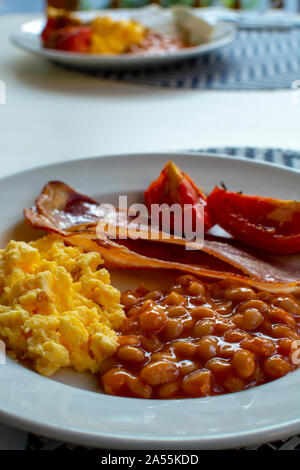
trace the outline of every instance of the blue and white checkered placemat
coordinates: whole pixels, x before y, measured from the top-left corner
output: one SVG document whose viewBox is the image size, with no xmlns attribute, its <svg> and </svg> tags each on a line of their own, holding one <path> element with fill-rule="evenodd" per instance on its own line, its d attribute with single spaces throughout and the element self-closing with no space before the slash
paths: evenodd
<svg viewBox="0 0 300 470">
<path fill-rule="evenodd" d="M 228 155 L 250 159 L 255 161 L 259 161 L 271 163 L 280 165 L 300 170 L 300 151 L 297 151 L 288 149 L 274 148 L 240 147 L 209 147 L 205 148 L 188 150 L 190 152 L 203 152 Z"/>
<path fill-rule="evenodd" d="M 219 154 L 226 154 L 234 156 L 247 158 L 258 161 L 265 161 L 279 164 L 294 168 L 300 169 L 300 151 L 285 150 L 274 148 L 233 147 L 227 147 L 217 148 L 213 147 L 204 149 L 188 150 L 192 152 L 207 152 Z M 78 450 L 90 452 L 93 449 L 89 449 L 73 444 L 65 443 L 58 441 L 31 434 L 29 434 L 27 441 L 27 450 L 73 450 L 78 451 Z M 245 450 L 300 450 L 300 435 L 270 443 L 262 443 L 258 445 L 246 448 Z"/>
<path fill-rule="evenodd" d="M 300 80 L 300 29 L 291 29 L 283 31 L 254 30 L 238 32 L 236 40 L 230 45 L 221 50 L 183 61 L 179 61 L 171 65 L 127 71 L 115 71 L 93 72 L 102 78 L 129 82 L 134 83 L 175 88 L 196 89 L 231 90 L 254 89 L 274 89 L 291 88 L 294 81 Z"/>
</svg>

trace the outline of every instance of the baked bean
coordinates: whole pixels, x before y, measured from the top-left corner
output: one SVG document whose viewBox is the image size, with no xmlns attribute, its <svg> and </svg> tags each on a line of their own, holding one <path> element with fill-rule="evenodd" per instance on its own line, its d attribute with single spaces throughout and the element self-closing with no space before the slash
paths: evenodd
<svg viewBox="0 0 300 470">
<path fill-rule="evenodd" d="M 202 320 L 197 322 L 193 330 L 193 336 L 199 338 L 203 336 L 211 335 L 214 333 L 215 325 L 213 321 L 208 319 L 206 320 Z"/>
<path fill-rule="evenodd" d="M 180 318 L 183 326 L 183 332 L 189 330 L 191 330 L 194 326 L 195 322 L 194 319 L 189 316 L 189 317 Z M 186 336 L 189 336 L 189 334 L 186 334 Z"/>
<path fill-rule="evenodd" d="M 114 368 L 116 368 L 117 364 L 116 358 L 114 357 L 110 357 L 103 361 L 100 367 L 100 371 L 101 375 L 103 375 L 110 370 Z"/>
<path fill-rule="evenodd" d="M 183 325 L 180 319 L 170 318 L 171 319 L 167 319 L 166 325 L 164 330 L 164 334 L 167 340 L 170 340 L 178 338 L 181 334 L 183 330 Z"/>
<path fill-rule="evenodd" d="M 133 335 L 119 335 L 118 337 L 118 341 L 120 345 L 139 345 L 140 343 L 140 342 L 137 336 Z"/>
<path fill-rule="evenodd" d="M 250 300 L 239 304 L 238 309 L 239 312 L 242 312 L 248 309 L 255 309 L 259 311 L 263 314 L 268 312 L 270 310 L 269 309 L 268 305 L 264 302 L 256 299 L 257 300 Z"/>
<path fill-rule="evenodd" d="M 243 329 L 247 331 L 251 331 L 255 330 L 260 327 L 264 320 L 263 316 L 259 310 L 255 308 L 249 308 L 242 312 L 244 313 L 239 313 L 232 317 L 232 321 L 241 329 Z"/>
<path fill-rule="evenodd" d="M 276 298 L 272 301 L 273 305 L 281 308 L 291 314 L 296 315 L 300 315 L 300 306 L 298 302 L 294 299 L 288 296 L 284 297 L 281 296 Z"/>
<path fill-rule="evenodd" d="M 263 383 L 265 380 L 265 375 L 262 368 L 259 364 L 256 364 L 256 366 L 252 379 L 254 382 L 255 380 L 257 384 Z"/>
<path fill-rule="evenodd" d="M 289 327 L 285 325 L 276 325 L 276 324 L 271 326 L 271 334 L 276 338 L 282 338 L 286 337 L 297 340 L 299 339 L 299 337 L 298 333 L 297 333 Z"/>
<path fill-rule="evenodd" d="M 140 310 L 141 312 L 148 311 L 152 310 L 156 305 L 154 301 L 150 299 L 147 300 L 146 299 L 140 307 Z"/>
<path fill-rule="evenodd" d="M 261 292 L 257 293 L 257 299 L 263 301 L 265 303 L 270 303 L 272 301 L 273 295 L 271 293 L 267 292 Z"/>
<path fill-rule="evenodd" d="M 130 291 L 126 292 L 124 292 L 121 296 L 121 303 L 125 306 L 123 307 L 129 308 L 133 307 L 136 303 L 137 302 L 137 298 L 135 294 Z"/>
<path fill-rule="evenodd" d="M 269 378 L 277 378 L 281 377 L 286 374 L 291 370 L 291 367 L 289 361 L 282 356 L 280 355 L 275 355 L 265 360 L 264 365 L 264 370 L 266 374 Z"/>
<path fill-rule="evenodd" d="M 177 284 L 178 282 L 181 286 L 186 287 L 192 282 L 196 280 L 194 276 L 190 275 L 184 275 L 177 278 Z"/>
<path fill-rule="evenodd" d="M 136 289 L 136 294 L 140 297 L 144 297 L 149 291 L 149 289 L 142 285 L 140 286 Z"/>
<path fill-rule="evenodd" d="M 166 316 L 162 308 L 154 307 L 151 308 L 153 309 L 143 311 L 140 315 L 139 320 L 141 328 L 144 331 L 158 332 L 162 330 L 164 327 L 166 323 Z"/>
<path fill-rule="evenodd" d="M 270 356 L 276 352 L 276 348 L 274 344 L 269 340 L 265 338 L 254 337 L 252 338 L 247 338 L 242 341 L 241 344 L 242 347 L 250 351 L 255 355 L 261 357 L 266 357 Z"/>
<path fill-rule="evenodd" d="M 213 299 L 219 299 L 223 298 L 224 300 L 224 292 L 223 283 L 217 283 L 209 286 L 209 290 L 210 294 Z"/>
<path fill-rule="evenodd" d="M 113 368 L 105 373 L 102 377 L 102 380 L 104 391 L 109 394 L 114 395 L 120 394 L 124 388 L 128 374 L 124 371 L 118 368 Z"/>
<path fill-rule="evenodd" d="M 216 312 L 221 315 L 225 315 L 229 313 L 231 313 L 233 306 L 231 301 L 229 301 L 221 305 L 218 305 Z"/>
<path fill-rule="evenodd" d="M 188 396 L 195 397 L 200 397 L 210 395 L 212 388 L 213 377 L 210 371 L 206 370 L 200 370 L 193 373 L 184 378 L 182 382 L 182 389 Z"/>
<path fill-rule="evenodd" d="M 292 339 L 288 338 L 281 338 L 283 339 L 279 339 L 277 345 L 278 343 L 279 352 L 284 355 L 287 356 L 288 356 L 293 352 L 293 348 L 294 342 Z"/>
<path fill-rule="evenodd" d="M 231 364 L 233 368 L 237 375 L 241 378 L 248 378 L 254 373 L 256 364 L 254 354 L 249 351 L 245 350 L 239 350 L 235 352 L 231 362 Z"/>
<path fill-rule="evenodd" d="M 126 384 L 131 392 L 137 396 L 143 398 L 147 399 L 151 398 L 152 393 L 152 389 L 149 385 L 142 383 L 140 379 L 138 377 L 128 376 L 127 376 L 126 380 Z"/>
<path fill-rule="evenodd" d="M 141 344 L 144 349 L 148 352 L 153 352 L 157 350 L 161 347 L 161 343 L 159 339 L 152 333 L 148 333 L 147 336 L 141 336 L 140 339 Z"/>
<path fill-rule="evenodd" d="M 199 367 L 197 363 L 193 361 L 189 360 L 185 360 L 178 363 L 179 372 L 181 376 L 185 376 L 197 370 Z"/>
<path fill-rule="evenodd" d="M 198 343 L 197 353 L 200 358 L 205 362 L 212 358 L 217 356 L 218 350 L 218 340 L 214 337 L 210 336 L 206 336 L 201 338 Z"/>
<path fill-rule="evenodd" d="M 176 317 L 174 318 L 185 315 L 187 312 L 186 308 L 184 306 L 180 305 L 174 305 L 176 306 L 169 307 L 167 311 L 168 318 L 169 317 L 171 318 Z"/>
<path fill-rule="evenodd" d="M 275 321 L 277 323 L 283 323 L 292 328 L 297 328 L 297 323 L 294 317 L 281 308 L 272 308 L 269 314 L 271 321 Z"/>
<path fill-rule="evenodd" d="M 224 344 L 219 344 L 218 351 L 218 355 L 223 358 L 230 358 L 234 355 L 235 351 L 234 347 L 230 344 L 228 343 L 222 343 Z"/>
<path fill-rule="evenodd" d="M 225 298 L 234 302 L 239 303 L 248 300 L 255 299 L 256 295 L 254 291 L 251 288 L 247 287 L 233 287 L 225 290 Z"/>
<path fill-rule="evenodd" d="M 230 392 L 236 392 L 242 390 L 244 383 L 242 379 L 232 374 L 231 374 L 225 379 L 224 384 L 225 388 Z"/>
<path fill-rule="evenodd" d="M 205 294 L 205 288 L 203 284 L 199 281 L 194 281 L 189 284 L 186 289 L 188 294 L 194 296 L 204 296 Z"/>
<path fill-rule="evenodd" d="M 243 311 L 243 319 L 244 327 L 247 331 L 251 331 L 256 329 L 260 327 L 264 319 L 263 315 L 262 314 L 258 309 L 254 308 L 249 308 Z"/>
<path fill-rule="evenodd" d="M 179 389 L 179 383 L 175 382 L 172 382 L 164 384 L 158 387 L 158 394 L 159 398 L 164 399 L 170 398 L 177 394 Z"/>
<path fill-rule="evenodd" d="M 191 297 L 189 298 L 189 302 L 190 306 L 201 306 L 205 304 L 206 302 L 206 301 L 205 297 L 201 296 L 197 296 L 199 297 Z"/>
<path fill-rule="evenodd" d="M 218 382 L 222 383 L 228 375 L 232 372 L 232 368 L 230 363 L 227 360 L 219 358 L 213 358 L 208 361 L 205 365 L 205 367 L 209 369 L 213 374 Z"/>
<path fill-rule="evenodd" d="M 136 362 L 140 362 L 144 360 L 144 355 L 143 351 L 139 348 L 132 346 L 128 345 L 124 345 L 119 348 L 117 352 L 117 356 L 121 361 Z"/>
<path fill-rule="evenodd" d="M 138 316 L 141 311 L 141 308 L 137 306 L 133 306 L 133 307 L 129 309 L 127 313 L 127 317 L 130 318 Z"/>
<path fill-rule="evenodd" d="M 152 363 L 144 367 L 141 371 L 140 375 L 141 379 L 145 381 L 148 385 L 154 386 L 166 383 L 171 382 L 177 379 L 179 375 L 179 372 L 177 367 L 174 363 L 166 361 L 161 361 Z"/>
<path fill-rule="evenodd" d="M 162 295 L 160 291 L 158 290 L 154 290 L 149 292 L 145 295 L 144 299 L 147 300 L 156 300 L 160 299 Z"/>
<path fill-rule="evenodd" d="M 216 320 L 215 325 L 215 333 L 218 335 L 222 335 L 227 331 L 234 329 L 235 325 L 233 322 L 224 320 Z"/>
<path fill-rule="evenodd" d="M 267 317 L 265 317 L 263 322 L 260 328 L 261 331 L 268 334 L 270 332 L 272 324 L 271 320 L 266 318 Z"/>
<path fill-rule="evenodd" d="M 173 285 L 172 287 L 172 291 L 180 294 L 184 294 L 184 289 L 180 284 L 178 285 Z"/>
<path fill-rule="evenodd" d="M 164 303 L 168 305 L 178 306 L 184 303 L 184 298 L 180 293 L 173 291 L 165 298 L 165 299 Z"/>
<path fill-rule="evenodd" d="M 135 291 L 127 291 L 121 297 L 125 310 L 126 318 L 121 329 L 118 333 L 119 348 L 114 355 L 103 362 L 100 369 L 104 391 L 109 394 L 142 398 L 158 398 L 162 399 L 206 396 L 239 391 L 281 377 L 298 366 L 293 362 L 296 340 L 300 340 L 300 302 L 292 295 L 258 292 L 250 287 L 229 281 L 210 282 L 205 284 L 190 274 L 178 278 L 168 292 L 140 288 Z"/>
<path fill-rule="evenodd" d="M 171 361 L 175 361 L 176 359 L 175 355 L 173 354 L 171 350 L 167 350 L 163 351 L 164 350 L 160 351 L 159 351 L 152 354 L 151 359 L 152 362 L 165 361 L 163 360 Z"/>
</svg>

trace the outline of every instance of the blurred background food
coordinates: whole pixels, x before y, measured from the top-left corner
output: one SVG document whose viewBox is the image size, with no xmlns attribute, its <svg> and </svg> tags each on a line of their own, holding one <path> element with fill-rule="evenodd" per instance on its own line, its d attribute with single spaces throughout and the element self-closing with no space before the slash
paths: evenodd
<svg viewBox="0 0 300 470">
<path fill-rule="evenodd" d="M 55 8 L 60 8 L 70 10 L 81 10 L 101 8 L 111 7 L 118 8 L 135 8 L 144 6 L 153 3 L 158 4 L 164 7 L 169 7 L 176 4 L 182 4 L 187 6 L 196 7 L 222 6 L 235 9 L 258 9 L 262 11 L 266 10 L 269 7 L 278 8 L 296 5 L 298 0 L 152 0 L 154 1 L 148 0 L 48 0 L 48 5 Z"/>
<path fill-rule="evenodd" d="M 300 10 L 300 0 L 25 0 L 0 0 L 0 14 L 7 13 L 29 13 L 33 11 L 41 11 L 45 10 L 45 4 L 53 8 L 65 9 L 70 11 L 95 9 L 104 8 L 131 8 L 142 7 L 153 3 L 158 4 L 164 7 L 169 7 L 176 4 L 180 4 L 188 6 L 201 7 L 208 7 L 212 6 L 223 7 L 227 7 L 231 9 L 253 10 L 260 11 L 265 11 L 269 8 L 284 9 L 290 12 L 295 12 Z"/>
</svg>

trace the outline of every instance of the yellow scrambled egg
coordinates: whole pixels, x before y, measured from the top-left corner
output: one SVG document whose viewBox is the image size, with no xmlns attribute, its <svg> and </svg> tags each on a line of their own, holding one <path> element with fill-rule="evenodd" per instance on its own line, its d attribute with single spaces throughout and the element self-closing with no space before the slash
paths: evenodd
<svg viewBox="0 0 300 470">
<path fill-rule="evenodd" d="M 126 52 L 131 45 L 136 44 L 140 44 L 145 35 L 146 31 L 144 26 L 131 20 L 125 21 L 126 20 L 115 21 L 108 17 L 98 17 L 91 22 L 92 36 L 90 50 L 91 53 L 111 54 L 120 54 Z"/>
<path fill-rule="evenodd" d="M 110 284 L 110 277 L 107 270 L 99 267 L 103 262 L 99 254 L 95 252 L 85 253 L 80 248 L 67 246 L 55 236 L 51 235 L 30 243 L 11 241 L 0 253 L 0 339 L 4 340 L 8 349 L 13 352 L 15 357 L 32 360 L 33 366 L 39 373 L 49 376 L 62 367 L 70 366 L 79 371 L 97 372 L 102 361 L 113 354 L 117 348 L 117 338 L 114 328 L 119 328 L 125 316 L 120 300 L 120 292 Z"/>
</svg>

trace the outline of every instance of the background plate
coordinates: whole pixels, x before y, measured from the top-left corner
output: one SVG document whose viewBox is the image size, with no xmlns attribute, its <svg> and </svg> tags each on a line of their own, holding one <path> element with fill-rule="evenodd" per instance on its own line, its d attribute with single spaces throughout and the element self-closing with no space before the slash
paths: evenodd
<svg viewBox="0 0 300 470">
<path fill-rule="evenodd" d="M 25 23 L 16 31 L 12 35 L 12 40 L 14 44 L 28 51 L 39 55 L 47 59 L 67 65 L 87 69 L 117 68 L 147 66 L 152 66 L 167 63 L 200 55 L 220 48 L 229 44 L 235 39 L 236 31 L 234 25 L 223 23 L 218 23 L 215 28 L 215 32 L 211 41 L 205 44 L 162 55 L 140 56 L 118 55 L 108 55 L 82 54 L 51 50 L 43 48 L 40 41 L 40 35 L 45 23 L 44 17 L 40 17 Z M 88 18 L 96 15 L 109 16 L 116 18 L 129 18 L 135 13 L 136 9 L 109 10 L 88 13 Z"/>
<path fill-rule="evenodd" d="M 6 365 L 0 367 L 0 421 L 57 439 L 76 442 L 86 446 L 125 449 L 210 449 L 236 447 L 274 440 L 300 432 L 300 369 L 281 379 L 246 391 L 222 396 L 180 400 L 148 400 L 114 397 L 92 392 L 96 387 L 95 379 L 89 375 L 63 371 L 51 380 L 41 376 L 9 359 Z M 32 204 L 44 184 L 51 179 L 60 179 L 73 186 L 78 190 L 102 201 L 115 201 L 118 194 L 129 194 L 133 198 L 141 194 L 150 181 L 156 177 L 167 160 L 171 158 L 187 172 L 207 191 L 222 179 L 230 189 L 289 199 L 300 199 L 299 189 L 300 171 L 235 158 L 227 158 L 205 154 L 170 154 L 126 155 L 88 159 L 46 166 L 1 179 L 0 192 L 0 209 L 3 214 L 1 240 L 2 245 L 12 238 L 28 240 L 39 235 L 22 222 L 22 209 Z M 143 281 L 142 276 L 117 273 L 112 276 L 120 286 Z M 151 276 L 145 282 L 159 282 Z"/>
</svg>

